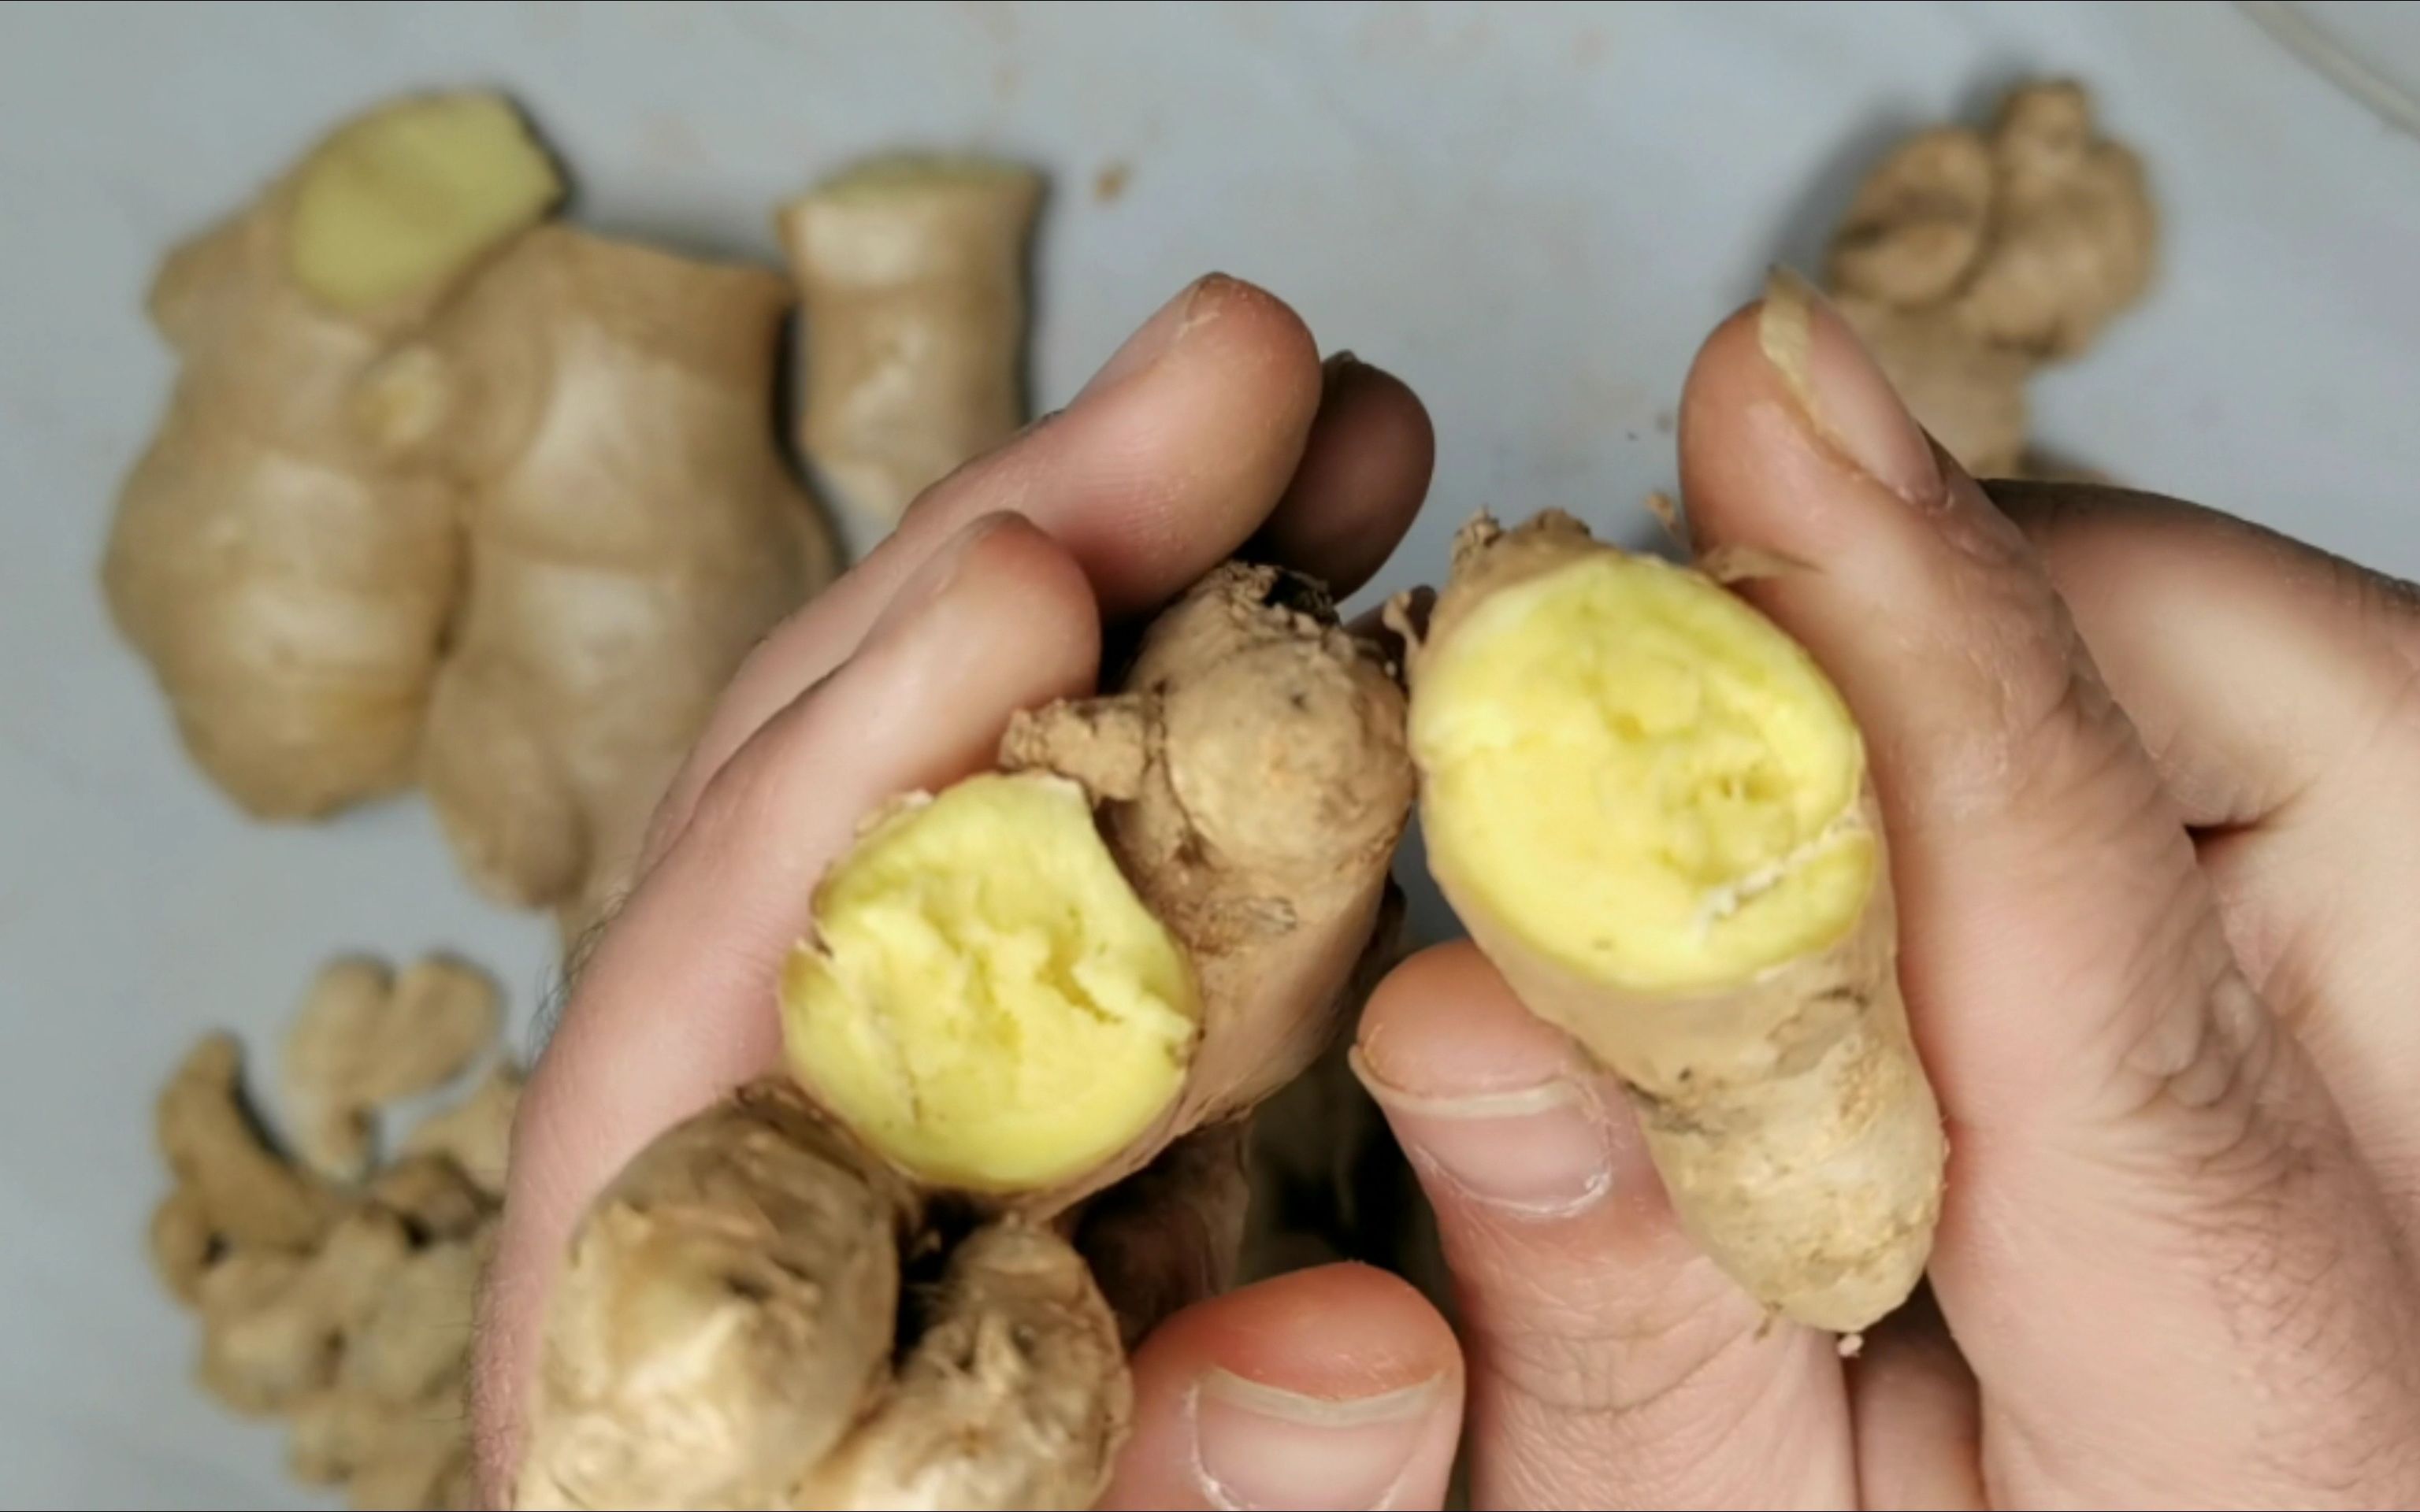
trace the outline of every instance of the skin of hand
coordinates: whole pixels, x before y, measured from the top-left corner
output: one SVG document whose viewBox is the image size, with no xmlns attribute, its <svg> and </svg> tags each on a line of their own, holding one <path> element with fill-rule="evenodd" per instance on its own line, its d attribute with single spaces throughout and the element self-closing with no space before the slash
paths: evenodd
<svg viewBox="0 0 2420 1512">
<path fill-rule="evenodd" d="M 1435 1203 L 1462 1313 L 1475 1506 L 2407 1506 L 2420 1499 L 2420 936 L 2409 925 L 2420 864 L 2420 606 L 2412 590 L 2221 516 L 2148 496 L 2072 486 L 1978 486 L 1920 433 L 1834 312 L 1776 298 L 1721 326 L 1691 371 L 1679 429 L 1683 481 L 1695 544 L 1748 546 L 1806 565 L 1742 590 L 1815 653 L 1860 717 L 1892 839 L 1907 1003 L 1948 1124 L 1948 1195 L 1925 1290 L 1844 1362 L 1830 1337 L 1766 1320 L 1681 1237 L 1619 1090 L 1526 1013 L 1470 946 L 1446 945 L 1407 961 L 1374 995 L 1358 1028 L 1359 1063 Z"/>
<path fill-rule="evenodd" d="M 2408 589 L 2191 505 L 2103 489 L 1976 485 L 1925 440 L 1834 313 L 1767 301 L 1722 325 L 1691 371 L 1680 430 L 1683 481 L 1697 545 L 1753 547 L 1805 565 L 1742 590 L 1814 651 L 1861 718 L 1891 831 L 1908 1002 L 1949 1123 L 1950 1190 L 1927 1289 L 1843 1362 L 1829 1337 L 1767 1320 L 1681 1238 L 1623 1102 L 1463 943 L 1432 949 L 1396 969 L 1362 1015 L 1358 1061 L 1435 1204 L 1456 1281 L 1462 1340 L 1403 1282 L 1357 1266 L 1307 1270 L 1198 1304 L 1160 1327 L 1137 1352 L 1135 1431 L 1107 1504 L 1123 1507 L 1437 1507 L 1459 1443 L 1475 1506 L 2414 1505 L 2420 1495 L 2420 943 L 2405 903 L 2420 890 L 2420 606 Z M 1318 361 L 1300 321 L 1259 289 L 1214 277 L 1157 314 L 1066 410 L 934 487 L 880 551 L 770 638 L 742 671 L 661 812 L 640 886 L 593 950 L 521 1107 L 501 1257 L 484 1299 L 475 1408 L 489 1489 L 502 1489 L 544 1292 L 580 1206 L 652 1134 L 776 1060 L 770 986 L 816 875 L 872 802 L 975 768 L 1013 708 L 1091 685 L 1103 638 L 1240 544 L 1353 585 L 1384 560 L 1426 490 L 1432 439 L 1417 399 L 1375 368 Z"/>
<path fill-rule="evenodd" d="M 1348 593 L 1386 560 L 1426 494 L 1435 444 L 1425 409 L 1400 380 L 1341 353 L 1323 363 L 1310 332 L 1289 307 L 1253 285 L 1214 274 L 1186 288 L 1138 331 L 1067 407 L 932 486 L 866 561 L 768 637 L 737 673 L 656 817 L 634 890 L 582 953 L 565 1011 L 519 1105 L 500 1249 L 481 1299 L 473 1397 L 484 1494 L 505 1504 L 544 1302 L 577 1217 L 596 1192 L 654 1134 L 781 1061 L 775 986 L 788 950 L 806 931 L 812 885 L 879 801 L 987 767 L 1013 711 L 1094 690 L 1103 642 L 1239 550 L 1319 575 Z M 1461 1412 L 1460 1358 L 1450 1331 L 1409 1286 L 1374 1271 L 1333 1266 L 1207 1304 L 1160 1329 L 1137 1366 L 1149 1454 L 1171 1454 L 1171 1413 L 1210 1437 L 1230 1419 L 1235 1452 L 1313 1497 L 1367 1497 L 1357 1483 L 1320 1480 L 1335 1433 L 1361 1434 L 1414 1504 L 1442 1496 Z M 1307 1353 L 1297 1344 L 1313 1319 L 1342 1348 Z"/>
</svg>

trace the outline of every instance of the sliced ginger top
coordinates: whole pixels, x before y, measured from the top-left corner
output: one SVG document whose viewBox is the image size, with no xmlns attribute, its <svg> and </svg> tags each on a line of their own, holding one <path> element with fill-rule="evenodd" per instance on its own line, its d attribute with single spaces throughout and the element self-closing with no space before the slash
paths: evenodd
<svg viewBox="0 0 2420 1512">
<path fill-rule="evenodd" d="M 973 777 L 878 823 L 817 890 L 814 943 L 793 953 L 783 988 L 787 1048 L 793 1070 L 834 1112 L 902 1166 L 926 1180 L 981 1192 L 1045 1186 L 1090 1169 L 1125 1147 L 1175 1100 L 1202 1015 L 1191 971 L 1179 946 L 1137 897 L 1100 837 L 1085 792 L 1063 778 L 1032 774 Z"/>
<path fill-rule="evenodd" d="M 1845 704 L 1805 651 L 1735 595 L 1702 576 L 1653 559 L 1597 550 L 1485 598 L 1428 655 L 1409 734 L 1430 790 L 1422 807 L 1430 849 L 1505 927 L 1567 969 L 1623 988 L 1663 994 L 1731 985 L 1834 942 L 1855 922 L 1872 887 L 1877 847 L 1858 810 L 1865 772 L 1862 744 Z"/>
</svg>

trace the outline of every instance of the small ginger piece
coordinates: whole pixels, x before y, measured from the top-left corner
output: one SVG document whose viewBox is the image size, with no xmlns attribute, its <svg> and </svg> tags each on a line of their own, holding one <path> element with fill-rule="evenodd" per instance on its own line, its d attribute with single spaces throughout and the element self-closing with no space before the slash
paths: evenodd
<svg viewBox="0 0 2420 1512">
<path fill-rule="evenodd" d="M 164 1290 L 187 1308 L 199 1305 L 203 1278 L 223 1252 L 223 1243 L 210 1220 L 208 1204 L 197 1187 L 178 1184 L 155 1208 L 147 1232 L 147 1247 L 155 1273 Z"/>
<path fill-rule="evenodd" d="M 895 521 L 923 488 L 1009 437 L 1022 421 L 1020 358 L 1026 320 L 1024 257 L 1041 195 L 1041 178 L 1019 165 L 978 158 L 899 155 L 860 163 L 781 208 L 775 223 L 803 296 L 807 373 L 800 446 L 847 502 L 880 521 Z"/>
<path fill-rule="evenodd" d="M 1046 1230 L 1012 1218 L 980 1230 L 953 1252 L 947 1272 L 924 1305 L 931 1317 L 897 1371 L 891 1396 L 812 1475 L 790 1504 L 836 1507 L 1078 1508 L 1092 1506 L 1106 1488 L 1109 1467 L 1130 1427 L 1131 1393 L 1116 1322 L 1080 1256 Z"/>
<path fill-rule="evenodd" d="M 334 1194 L 285 1161 L 261 1138 L 242 1103 L 240 1050 L 233 1037 L 213 1034 L 195 1045 L 156 1100 L 155 1129 L 158 1147 L 179 1189 L 192 1193 L 171 1221 L 187 1235 L 198 1223 L 216 1242 L 249 1251 L 306 1251 L 317 1244 L 337 1219 L 339 1205 Z M 175 1242 L 190 1252 L 189 1238 Z"/>
<path fill-rule="evenodd" d="M 1551 512 L 1508 533 L 1481 517 L 1457 545 L 1455 566 L 1412 663 L 1410 733 L 1431 871 L 1476 941 L 1531 1011 L 1566 1030 L 1628 1087 L 1677 1215 L 1693 1239 L 1750 1295 L 1787 1318 L 1843 1334 L 1859 1332 L 1903 1302 L 1923 1273 L 1939 1211 L 1946 1154 L 1939 1111 L 1910 1039 L 1896 971 L 1897 939 L 1887 859 L 1860 734 L 1845 704 L 1806 651 L 1742 600 L 1705 575 L 1596 544 L 1575 519 Z"/>
<path fill-rule="evenodd" d="M 1873 169 L 1834 237 L 1826 276 L 1840 309 L 1921 423 L 1970 472 L 1986 477 L 2014 476 L 2024 471 L 2027 433 L 2025 382 L 2036 366 L 2078 355 L 2150 285 L 2158 253 L 2159 226 L 2141 162 L 2130 149 L 2097 133 L 2088 95 L 2075 83 L 2047 80 L 2011 90 L 1989 131 L 1941 126 L 1913 135 Z"/>
<path fill-rule="evenodd" d="M 336 1381 L 339 1390 L 373 1398 L 399 1408 L 426 1399 L 464 1380 L 482 1260 L 480 1246 L 468 1237 L 424 1244 L 388 1273 L 375 1300 L 348 1334 Z"/>
<path fill-rule="evenodd" d="M 770 269 L 703 262 L 551 224 L 522 236 L 415 345 L 385 363 L 365 420 L 395 456 L 430 460 L 458 490 L 468 540 L 468 583 L 428 706 L 420 776 L 458 860 L 482 892 L 511 906 L 552 908 L 567 936 L 577 938 L 616 901 L 657 801 L 740 660 L 765 632 L 832 576 L 835 549 L 820 517 L 790 473 L 770 427 L 775 360 L 791 290 Z"/>
<path fill-rule="evenodd" d="M 347 1504 L 358 1512 L 474 1512 L 482 1506 L 469 1436 L 458 1423 L 432 1423 L 412 1435 L 389 1435 L 377 1443 L 368 1459 L 343 1483 Z"/>
<path fill-rule="evenodd" d="M 454 1106 L 429 1116 L 412 1130 L 401 1145 L 402 1156 L 443 1156 L 468 1176 L 486 1195 L 500 1200 L 504 1193 L 513 1122 L 523 1080 L 520 1068 L 507 1060 L 493 1066 L 468 1095 Z"/>
<path fill-rule="evenodd" d="M 2099 135 L 2088 94 L 2075 83 L 2057 81 L 2020 87 L 2004 100 L 1989 139 L 1996 183 L 1989 252 L 1973 265 L 1958 299 L 1969 326 L 1993 345 L 2036 352 L 2045 359 L 2071 357 L 2085 350 L 2114 317 L 2140 299 L 2153 277 L 2158 239 L 2156 217 L 2140 161 L 2129 147 Z"/>
<path fill-rule="evenodd" d="M 318 973 L 287 1038 L 281 1073 L 296 1149 L 314 1169 L 335 1180 L 357 1180 L 368 1170 L 374 1150 L 375 1113 L 387 1103 L 426 1092 L 455 1077 L 494 1041 L 501 1024 L 499 994 L 489 977 L 460 961 L 432 955 L 394 977 L 381 963 L 361 957 L 334 960 Z"/>
<path fill-rule="evenodd" d="M 363 1189 L 366 1199 L 403 1219 L 417 1243 L 465 1239 L 474 1234 L 492 1214 L 499 1196 L 486 1191 L 449 1156 L 427 1152 L 405 1155 L 373 1174 Z"/>
<path fill-rule="evenodd" d="M 360 1209 L 334 1227 L 321 1249 L 307 1257 L 271 1251 L 239 1250 L 211 1269 L 200 1285 L 204 1336 L 200 1379 L 206 1388 L 237 1412 L 257 1414 L 280 1411 L 334 1383 L 346 1337 L 366 1319 L 411 1253 L 411 1239 L 399 1218 L 375 1209 Z"/>
<path fill-rule="evenodd" d="M 173 250 L 151 285 L 148 313 L 181 364 L 165 420 L 121 490 L 101 576 L 116 625 L 154 671 L 192 758 L 221 789 L 256 818 L 312 818 L 407 784 L 461 572 L 453 496 L 442 478 L 371 446 L 353 418 L 353 394 L 368 375 L 505 245 L 548 211 L 563 192 L 551 165 L 507 104 L 491 94 L 416 96 L 383 105 L 341 126 L 242 212 Z"/>
</svg>

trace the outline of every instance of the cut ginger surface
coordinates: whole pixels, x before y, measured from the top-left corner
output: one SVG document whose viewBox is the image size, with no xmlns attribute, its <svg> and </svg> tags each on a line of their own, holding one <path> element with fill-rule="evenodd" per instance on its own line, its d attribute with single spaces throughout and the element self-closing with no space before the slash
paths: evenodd
<svg viewBox="0 0 2420 1512">
<path fill-rule="evenodd" d="M 1431 786 L 1428 841 L 1504 925 L 1570 971 L 1630 990 L 1667 993 L 1730 984 L 1828 945 L 1855 923 L 1871 890 L 1877 849 L 1857 810 L 1864 772 L 1862 743 L 1846 706 L 1803 650 L 1734 595 L 1703 577 L 1648 557 L 1594 551 L 1485 598 L 1426 665 L 1411 724 L 1411 745 Z"/>
<path fill-rule="evenodd" d="M 1201 1016 L 1190 969 L 1177 943 L 1138 899 L 1101 838 L 1085 791 L 1068 779 L 1034 774 L 973 778 L 883 818 L 817 892 L 814 941 L 792 956 L 783 995 L 793 1070 L 839 1117 L 911 1174 L 939 1184 L 988 1192 L 1045 1184 L 1088 1169 L 1124 1148 L 1165 1112 L 1180 1088 Z"/>
</svg>

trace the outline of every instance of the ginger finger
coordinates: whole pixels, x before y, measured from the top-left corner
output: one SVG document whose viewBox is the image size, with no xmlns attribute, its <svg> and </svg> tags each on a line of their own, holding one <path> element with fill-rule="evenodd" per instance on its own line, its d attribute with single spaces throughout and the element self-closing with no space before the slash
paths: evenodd
<svg viewBox="0 0 2420 1512">
<path fill-rule="evenodd" d="M 156 1139 L 162 1155 L 180 1187 L 194 1193 L 194 1203 L 180 1209 L 174 1221 L 182 1228 L 198 1213 L 216 1241 L 247 1250 L 300 1252 L 313 1248 L 335 1223 L 340 1206 L 334 1194 L 280 1158 L 257 1134 L 241 1102 L 240 1049 L 232 1037 L 214 1034 L 193 1049 L 159 1095 L 155 1114 Z"/>
<path fill-rule="evenodd" d="M 846 501 L 882 522 L 895 521 L 924 487 L 1010 436 L 1021 422 L 1020 355 L 1026 316 L 1023 259 L 1042 193 L 1039 176 L 1016 165 L 979 159 L 907 155 L 862 162 L 781 208 L 775 223 L 803 297 L 807 356 L 806 398 L 799 445 Z"/>
<path fill-rule="evenodd" d="M 1472 935 L 1528 1009 L 1566 1030 L 1627 1085 L 1681 1225 L 1726 1273 L 1766 1306 L 1803 1323 L 1854 1335 L 1898 1305 L 1921 1277 L 1940 1208 L 1945 1151 L 1939 1110 L 1911 1041 L 1897 977 L 1895 918 L 1883 835 L 1856 725 L 1810 656 L 1745 603 L 1705 576 L 1598 544 L 1571 517 L 1550 513 L 1507 533 L 1481 517 L 1457 543 L 1454 571 L 1412 662 L 1411 739 L 1432 872 Z"/>
<path fill-rule="evenodd" d="M 365 421 L 396 456 L 426 458 L 460 490 L 470 579 L 428 708 L 420 775 L 458 863 L 485 894 L 515 906 L 553 908 L 566 937 L 577 939 L 616 902 L 657 802 L 738 662 L 767 630 L 831 578 L 836 551 L 819 514 L 790 474 L 769 425 L 775 359 L 791 291 L 770 269 L 703 262 L 551 224 L 521 237 L 412 347 L 392 359 L 369 392 Z"/>
<path fill-rule="evenodd" d="M 775 1081 L 758 1084 L 659 1137 L 604 1191 L 584 1220 L 552 1298 L 514 1505 L 535 1509 L 603 1505 L 777 1507 L 852 1426 L 888 1372 L 896 1323 L 901 1239 L 920 1214 L 914 1193 L 820 1116 L 795 1088 Z"/>
<path fill-rule="evenodd" d="M 294 1127 L 293 1143 L 307 1164 L 325 1176 L 351 1181 L 367 1173 L 373 1155 L 374 1114 L 385 1103 L 430 1090 L 454 1077 L 494 1041 L 502 1020 L 499 995 L 491 980 L 464 963 L 432 955 L 395 978 L 381 963 L 365 958 L 341 958 L 321 969 L 287 1037 L 282 1072 L 283 1095 Z"/>
<path fill-rule="evenodd" d="M 1129 1426 L 1133 1402 L 1115 1319 L 1081 1257 L 1063 1241 L 1015 1217 L 980 1230 L 953 1251 L 947 1270 L 926 1304 L 931 1316 L 897 1373 L 892 1393 L 795 1495 L 791 1505 L 945 1509 L 1085 1508 L 1098 1501 Z"/>
</svg>

